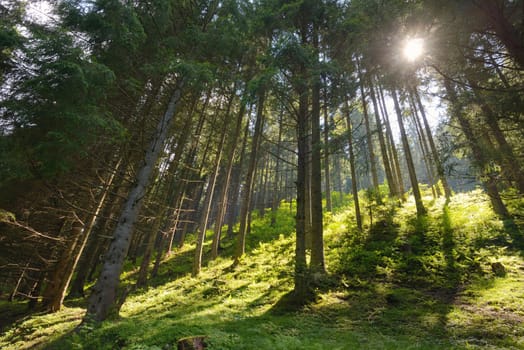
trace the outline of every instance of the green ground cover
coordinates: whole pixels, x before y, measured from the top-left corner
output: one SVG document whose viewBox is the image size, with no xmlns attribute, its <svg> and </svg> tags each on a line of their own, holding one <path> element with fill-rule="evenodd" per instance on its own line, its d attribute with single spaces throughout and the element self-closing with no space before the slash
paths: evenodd
<svg viewBox="0 0 524 350">
<path fill-rule="evenodd" d="M 0 341 L 0 349 L 176 349 L 176 341 L 185 336 L 205 335 L 210 349 L 523 349 L 524 342 L 524 262 L 519 222 L 502 222 L 490 211 L 488 199 L 479 191 L 455 195 L 449 204 L 426 195 L 425 202 L 429 210 L 427 217 L 417 219 L 413 202 L 408 202 L 401 206 L 387 200 L 382 204 L 367 202 L 364 232 L 356 231 L 351 206 L 339 208 L 325 217 L 326 258 L 329 275 L 315 281 L 316 301 L 297 310 L 284 302 L 293 286 L 293 260 L 294 254 L 293 213 L 288 204 L 279 209 L 276 226 L 271 228 L 269 215 L 254 217 L 246 255 L 238 266 L 232 268 L 233 241 L 224 241 L 222 258 L 208 262 L 198 279 L 190 275 L 194 246 L 190 243 L 172 255 L 163 263 L 158 277 L 145 289 L 133 291 L 123 306 L 119 318 L 106 321 L 96 327 L 84 327 L 75 331 L 83 316 L 83 300 L 68 301 L 62 311 L 52 314 L 23 315 L 24 304 L 2 303 L 0 307 L 3 316 L 17 321 L 4 328 Z M 123 283 L 132 284 L 136 270 L 129 266 Z M 515 201 L 510 207 L 517 215 L 523 204 Z"/>
</svg>

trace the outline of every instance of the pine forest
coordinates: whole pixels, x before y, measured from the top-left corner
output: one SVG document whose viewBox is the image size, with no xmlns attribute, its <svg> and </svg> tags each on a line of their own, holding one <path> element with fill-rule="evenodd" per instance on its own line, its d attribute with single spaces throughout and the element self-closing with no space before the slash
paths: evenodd
<svg viewBox="0 0 524 350">
<path fill-rule="evenodd" d="M 524 0 L 0 0 L 0 349 L 126 349 L 130 350 L 247 349 L 524 349 Z"/>
</svg>

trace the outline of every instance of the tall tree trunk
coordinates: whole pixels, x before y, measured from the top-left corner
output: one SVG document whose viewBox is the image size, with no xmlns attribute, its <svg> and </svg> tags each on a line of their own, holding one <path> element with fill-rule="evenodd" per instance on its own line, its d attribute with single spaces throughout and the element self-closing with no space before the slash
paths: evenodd
<svg viewBox="0 0 524 350">
<path fill-rule="evenodd" d="M 237 143 L 241 132 L 242 122 L 245 112 L 245 104 L 241 103 L 237 116 L 235 128 L 229 144 L 229 150 L 227 156 L 226 175 L 225 173 L 224 184 L 219 201 L 219 209 L 217 215 L 217 219 L 215 223 L 215 231 L 212 243 L 211 259 L 215 259 L 218 255 L 218 251 L 222 234 L 222 230 L 223 220 L 227 207 L 228 196 L 234 162 L 234 156 L 237 149 Z"/>
<path fill-rule="evenodd" d="M 312 149 L 311 156 L 311 206 L 312 220 L 311 231 L 312 241 L 310 265 L 310 269 L 312 273 L 325 273 L 323 230 L 322 192 L 322 175 L 321 171 L 322 167 L 321 161 L 322 157 L 321 150 L 320 105 L 320 97 L 321 85 L 320 76 L 317 72 L 313 78 L 312 89 L 311 132 Z M 313 45 L 318 51 L 318 35 L 315 24 L 313 36 Z"/>
<path fill-rule="evenodd" d="M 352 128 L 351 121 L 351 114 L 349 105 L 346 98 L 345 104 L 346 124 L 348 132 L 348 144 L 350 164 L 351 175 L 352 187 L 352 193 L 354 202 L 356 222 L 359 230 L 363 230 L 359 199 L 358 194 L 358 189 L 356 172 L 355 163 L 355 158 L 353 146 Z"/>
<path fill-rule="evenodd" d="M 306 256 L 306 212 L 308 204 L 306 202 L 306 181 L 308 150 L 308 104 L 307 87 L 304 81 L 300 81 L 297 90 L 299 101 L 297 120 L 297 135 L 298 153 L 297 172 L 296 187 L 297 191 L 296 198 L 296 234 L 295 257 L 294 294 L 297 300 L 302 302 L 306 300 L 309 292 L 308 281 L 309 280 Z M 300 77 L 304 80 L 306 69 L 302 63 L 300 70 Z"/>
<path fill-rule="evenodd" d="M 395 89 L 391 89 L 391 94 L 394 104 L 398 122 L 404 151 L 410 180 L 415 201 L 417 213 L 418 217 L 426 214 L 426 210 L 423 204 L 417 178 L 412 156 L 408 140 L 406 131 L 404 127 L 402 113 L 400 108 L 398 98 Z"/>
<path fill-rule="evenodd" d="M 373 188 L 378 199 L 380 194 L 378 194 L 379 188 L 379 184 L 377 171 L 376 164 L 376 159 L 374 151 L 372 135 L 369 120 L 366 98 L 362 76 L 362 75 L 359 71 L 360 81 L 359 86 L 360 88 L 364 119 L 364 125 L 365 123 L 367 145 L 371 171 Z"/>
<path fill-rule="evenodd" d="M 233 236 L 233 227 L 237 218 L 239 210 L 239 204 L 238 202 L 240 194 L 241 178 L 243 171 L 243 167 L 250 127 L 249 118 L 248 119 L 244 130 L 244 134 L 242 140 L 241 151 L 238 162 L 236 166 L 236 171 L 234 172 L 232 181 L 233 183 L 231 191 L 231 197 L 229 209 L 227 222 L 228 226 L 227 237 L 232 238 Z M 247 116 L 251 115 L 252 109 L 251 105 Z"/>
<path fill-rule="evenodd" d="M 418 117 L 417 108 L 413 101 L 412 96 L 409 97 L 410 103 L 412 113 L 411 114 L 415 131 L 417 135 L 419 147 L 422 155 L 422 160 L 424 164 L 429 184 L 431 188 L 433 199 L 441 196 L 440 186 L 434 181 L 435 177 L 433 169 L 433 163 L 430 157 L 429 152 L 429 147 Z"/>
<path fill-rule="evenodd" d="M 278 121 L 278 135 L 276 153 L 275 155 L 274 180 L 272 196 L 271 221 L 271 226 L 274 227 L 276 223 L 276 218 L 281 196 L 280 191 L 280 175 L 281 171 L 280 167 L 281 155 L 282 129 L 283 131 L 283 110 L 281 110 L 279 114 Z"/>
<path fill-rule="evenodd" d="M 99 214 L 102 209 L 114 179 L 116 172 L 112 171 L 108 176 L 96 205 L 95 211 L 86 225 L 77 221 L 73 223 L 72 231 L 75 238 L 72 240 L 71 245 L 66 249 L 65 254 L 57 265 L 49 286 L 44 294 L 44 306 L 51 311 L 58 311 L 61 307 L 65 298 L 66 293 L 78 263 L 86 245 Z M 119 159 L 115 168 L 119 168 L 122 159 Z"/>
<path fill-rule="evenodd" d="M 437 170 L 437 174 L 441 183 L 443 187 L 446 200 L 449 200 L 452 194 L 451 189 L 447 181 L 445 174 L 444 167 L 440 158 L 434 141 L 429 123 L 426 114 L 425 109 L 423 105 L 417 88 L 415 86 L 413 92 L 422 117 L 423 122 L 427 137 L 428 142 L 431 150 L 432 159 L 435 165 Z"/>
<path fill-rule="evenodd" d="M 405 191 L 403 179 L 398 154 L 393 136 L 392 130 L 386 105 L 383 90 L 379 84 L 380 103 L 385 121 L 387 139 L 389 143 L 389 147 L 392 160 L 392 170 L 396 178 L 396 182 L 398 185 L 398 191 L 400 195 L 401 200 L 405 202 Z"/>
<path fill-rule="evenodd" d="M 387 152 L 387 148 L 384 136 L 382 125 L 380 118 L 379 110 L 376 97 L 373 86 L 370 81 L 370 95 L 372 100 L 374 111 L 375 116 L 375 120 L 381 153 L 383 161 L 390 196 L 396 197 L 399 195 L 398 190 L 398 185 L 394 176 L 391 168 L 391 164 Z"/>
<path fill-rule="evenodd" d="M 330 122 L 328 112 L 328 99 L 327 86 L 324 90 L 324 103 L 323 107 L 324 125 L 324 178 L 325 186 L 326 206 L 326 210 L 331 213 L 333 210 L 331 191 L 331 180 L 330 161 L 329 138 L 330 126 Z"/>
<path fill-rule="evenodd" d="M 484 169 L 488 162 L 484 153 L 469 121 L 462 112 L 462 108 L 459 102 L 455 91 L 451 83 L 448 79 L 444 79 L 444 84 L 448 98 L 451 104 L 453 117 L 457 118 L 460 126 L 466 138 L 473 155 L 474 163 L 479 170 L 482 176 L 482 180 L 494 211 L 497 215 L 503 219 L 510 218 L 510 215 L 500 196 L 495 177 L 489 173 L 485 173 Z"/>
<path fill-rule="evenodd" d="M 116 305 L 117 297 L 117 290 L 123 265 L 131 240 L 134 224 L 137 220 L 147 186 L 168 134 L 169 127 L 174 116 L 177 104 L 181 97 L 182 87 L 178 85 L 172 95 L 165 113 L 159 121 L 151 143 L 144 156 L 144 161 L 135 178 L 135 186 L 129 194 L 113 234 L 113 239 L 105 258 L 101 273 L 91 293 L 84 321 L 104 321 L 112 311 L 119 312 L 111 309 Z"/>
<path fill-rule="evenodd" d="M 207 190 L 208 191 L 203 207 L 203 214 L 200 219 L 200 223 L 196 240 L 196 246 L 193 267 L 192 275 L 196 276 L 200 273 L 202 265 L 203 247 L 208 223 L 211 211 L 216 186 L 220 171 L 220 166 L 225 142 L 227 134 L 227 129 L 229 125 L 229 107 L 224 117 L 222 134 L 220 140 L 217 150 L 214 167 Z M 229 102 L 230 107 L 235 94 L 233 94 Z"/>
<path fill-rule="evenodd" d="M 261 87 L 258 93 L 257 109 L 254 133 L 251 146 L 251 151 L 248 168 L 246 173 L 245 188 L 243 189 L 240 216 L 240 229 L 235 257 L 235 262 L 239 264 L 240 258 L 245 254 L 245 242 L 248 230 L 248 219 L 252 198 L 253 184 L 254 186 L 256 166 L 258 159 L 258 154 L 262 136 L 264 120 L 264 109 L 266 94 L 266 87 Z"/>
</svg>

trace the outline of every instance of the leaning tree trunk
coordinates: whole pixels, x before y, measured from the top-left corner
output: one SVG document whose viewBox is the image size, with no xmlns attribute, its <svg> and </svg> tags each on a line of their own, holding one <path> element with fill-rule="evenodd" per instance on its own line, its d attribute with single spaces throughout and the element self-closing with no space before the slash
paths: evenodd
<svg viewBox="0 0 524 350">
<path fill-rule="evenodd" d="M 418 217 L 426 214 L 426 210 L 423 204 L 417 178 L 412 156 L 406 132 L 403 121 L 402 114 L 399 104 L 397 95 L 395 89 L 391 89 L 391 94 L 394 104 L 398 122 L 404 151 L 410 180 L 415 201 L 417 213 Z"/>
<path fill-rule="evenodd" d="M 510 215 L 500 196 L 500 195 L 495 178 L 490 174 L 483 174 L 483 170 L 488 162 L 482 148 L 479 143 L 478 139 L 473 132 L 473 129 L 469 121 L 463 114 L 455 91 L 452 86 L 451 82 L 447 79 L 444 79 L 444 84 L 449 101 L 450 101 L 453 115 L 458 121 L 462 131 L 466 138 L 473 155 L 474 163 L 481 173 L 483 180 L 482 180 L 494 211 L 497 215 L 503 219 L 510 218 Z"/>
<path fill-rule="evenodd" d="M 65 298 L 66 293 L 76 268 L 85 248 L 97 219 L 104 205 L 115 176 L 116 172 L 111 172 L 98 199 L 96 208 L 94 212 L 86 226 L 77 222 L 73 225 L 73 234 L 75 238 L 70 247 L 68 247 L 63 257 L 58 263 L 53 274 L 51 282 L 46 290 L 46 294 L 44 297 L 44 306 L 51 311 L 58 311 L 61 307 Z M 119 159 L 116 166 L 116 170 L 120 167 L 121 159 Z"/>
<path fill-rule="evenodd" d="M 211 212 L 215 189 L 218 180 L 224 145 L 227 133 L 228 121 L 227 115 L 225 115 L 223 128 L 221 138 L 217 150 L 213 172 L 207 190 L 208 192 L 203 207 L 203 212 L 200 221 L 196 242 L 196 246 L 192 272 L 192 276 L 196 276 L 201 272 L 203 253 L 203 248 L 209 217 Z"/>
<path fill-rule="evenodd" d="M 84 321 L 103 321 L 113 312 L 118 312 L 115 308 L 117 300 L 117 290 L 124 261 L 128 251 L 132 236 L 133 228 L 138 216 L 146 189 L 149 184 L 152 172 L 163 148 L 170 126 L 175 114 L 177 104 L 181 97 L 182 86 L 177 86 L 171 97 L 165 113 L 160 119 L 150 145 L 145 153 L 144 162 L 136 175 L 134 188 L 130 191 L 119 218 L 113 234 L 113 238 L 105 258 L 102 270 L 90 296 Z"/>
</svg>

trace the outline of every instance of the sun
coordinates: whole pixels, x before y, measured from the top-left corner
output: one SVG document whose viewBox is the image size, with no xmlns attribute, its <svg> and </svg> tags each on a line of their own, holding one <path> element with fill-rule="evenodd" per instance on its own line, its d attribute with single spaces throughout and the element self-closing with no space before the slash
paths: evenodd
<svg viewBox="0 0 524 350">
<path fill-rule="evenodd" d="M 404 44 L 403 51 L 403 55 L 408 61 L 412 62 L 414 61 L 423 54 L 424 50 L 424 40 L 420 38 L 411 38 L 407 40 L 406 40 Z"/>
</svg>

